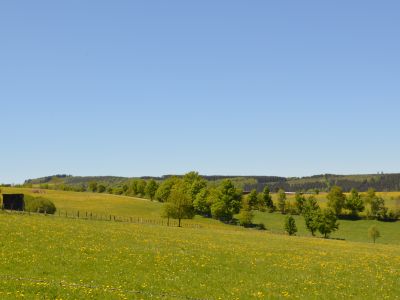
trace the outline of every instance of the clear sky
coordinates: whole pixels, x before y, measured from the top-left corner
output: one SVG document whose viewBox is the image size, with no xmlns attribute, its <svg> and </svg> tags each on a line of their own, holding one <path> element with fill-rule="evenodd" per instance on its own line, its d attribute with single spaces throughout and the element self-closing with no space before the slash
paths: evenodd
<svg viewBox="0 0 400 300">
<path fill-rule="evenodd" d="M 132 176 L 174 174 L 195 170 L 203 174 L 230 174 L 299 176 L 326 173 L 357 173 L 400 172 L 400 1 L 369 1 L 365 0 L 313 1 L 222 1 L 173 1 L 85 1 L 79 0 L 57 1 L 1 1 L 0 6 L 0 182 L 16 183 L 28 178 L 64 173 L 76 175 L 109 175 Z"/>
</svg>

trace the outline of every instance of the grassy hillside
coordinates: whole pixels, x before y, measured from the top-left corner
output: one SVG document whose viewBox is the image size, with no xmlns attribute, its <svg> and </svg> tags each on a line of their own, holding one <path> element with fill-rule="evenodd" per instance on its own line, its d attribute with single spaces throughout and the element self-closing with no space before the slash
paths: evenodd
<svg viewBox="0 0 400 300">
<path fill-rule="evenodd" d="M 24 193 L 28 195 L 44 197 L 53 201 L 59 211 L 64 212 L 76 213 L 78 211 L 82 214 L 89 212 L 106 216 L 113 215 L 131 217 L 139 217 L 153 219 L 160 219 L 163 204 L 156 201 L 150 201 L 145 199 L 105 194 L 58 191 L 50 190 L 42 190 L 43 194 L 34 193 L 35 189 L 7 188 L 2 188 L 4 193 Z M 400 244 L 400 222 L 381 222 L 370 220 L 360 220 L 356 221 L 344 220 L 340 220 L 340 225 L 339 230 L 332 235 L 332 237 L 350 241 L 365 242 L 369 242 L 367 233 L 370 226 L 377 225 L 383 236 L 376 242 L 381 243 L 387 243 Z M 256 223 L 264 223 L 268 230 L 278 233 L 283 233 L 283 225 L 285 216 L 278 213 L 267 213 L 257 212 L 254 221 Z M 183 221 L 187 223 L 192 223 L 201 224 L 218 228 L 229 228 L 229 230 L 235 230 L 240 227 L 230 225 L 226 225 L 216 220 L 196 216 L 193 221 Z M 399 202 L 397 198 L 400 194 L 399 192 L 377 193 L 385 198 L 386 204 L 389 208 L 399 208 Z M 305 229 L 303 217 L 299 216 L 295 216 L 297 226 L 299 230 L 298 235 L 309 236 L 309 233 Z M 316 197 L 322 207 L 326 207 L 326 194 L 321 194 Z M 294 203 L 294 196 L 290 195 L 288 201 Z M 272 195 L 275 202 L 276 200 L 276 195 Z"/>
<path fill-rule="evenodd" d="M 392 244 L 400 245 L 400 222 L 384 222 L 372 220 L 339 220 L 339 230 L 335 232 L 331 235 L 331 238 L 336 239 L 340 239 L 348 241 L 363 242 L 369 243 L 371 241 L 368 235 L 368 230 L 372 225 L 376 225 L 381 233 L 381 237 L 377 241 L 377 243 Z M 268 213 L 256 212 L 254 220 L 255 223 L 263 223 L 266 225 L 267 229 L 275 233 L 279 233 L 284 234 L 283 224 L 286 216 L 279 213 Z M 310 233 L 306 229 L 304 219 L 302 216 L 294 216 L 298 230 L 297 235 L 304 236 L 310 236 Z"/>
<path fill-rule="evenodd" d="M 355 297 L 365 299 L 389 298 L 394 299 L 400 295 L 400 248 L 396 246 L 285 236 L 250 230 L 237 230 L 209 228 L 194 229 L 95 221 L 75 220 L 46 216 L 11 215 L 0 213 L 0 220 L 0 297 L 4 299 L 27 298 L 66 299 L 241 299 L 290 298 L 331 299 Z"/>
<path fill-rule="evenodd" d="M 41 190 L 41 194 L 35 193 L 36 189 L 6 188 L 2 188 L 3 193 L 22 193 L 37 197 L 43 197 L 52 200 L 60 211 L 78 211 L 85 212 L 85 211 L 102 214 L 110 214 L 122 216 L 134 216 L 154 218 L 159 218 L 161 210 L 161 203 L 155 201 L 153 202 L 144 199 L 115 195 L 84 192 L 73 192 L 49 190 Z"/>
</svg>

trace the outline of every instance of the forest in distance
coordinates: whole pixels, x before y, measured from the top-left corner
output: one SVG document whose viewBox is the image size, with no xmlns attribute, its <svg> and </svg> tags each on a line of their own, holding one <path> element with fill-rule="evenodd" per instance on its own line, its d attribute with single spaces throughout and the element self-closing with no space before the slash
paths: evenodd
<svg viewBox="0 0 400 300">
<path fill-rule="evenodd" d="M 277 192 L 280 189 L 290 192 L 315 193 L 315 191 L 328 192 L 332 186 L 340 186 L 344 192 L 349 192 L 354 188 L 361 192 L 365 192 L 371 188 L 379 192 L 396 191 L 400 191 L 400 173 L 386 174 L 382 173 L 378 174 L 346 175 L 323 174 L 306 177 L 291 177 L 267 176 L 244 176 L 202 175 L 200 176 L 210 183 L 218 185 L 223 179 L 229 179 L 234 183 L 236 187 L 248 192 L 254 189 L 261 193 L 266 186 L 273 192 Z M 160 177 L 148 176 L 127 178 L 129 177 L 105 176 L 75 176 L 62 174 L 33 179 L 28 179 L 21 186 L 29 187 L 33 185 L 42 185 L 43 188 L 51 187 L 55 189 L 83 191 L 89 189 L 89 182 L 97 182 L 116 194 L 123 193 L 124 185 L 129 185 L 134 179 L 154 180 L 159 183 L 168 178 L 173 177 L 181 177 L 184 175 L 165 175 Z"/>
</svg>

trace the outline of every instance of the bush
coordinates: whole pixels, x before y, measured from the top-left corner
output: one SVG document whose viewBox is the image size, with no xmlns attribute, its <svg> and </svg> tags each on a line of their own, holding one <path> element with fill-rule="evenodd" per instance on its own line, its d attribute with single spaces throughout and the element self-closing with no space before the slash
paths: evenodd
<svg viewBox="0 0 400 300">
<path fill-rule="evenodd" d="M 267 229 L 264 223 L 260 223 L 256 225 L 256 228 L 259 230 L 266 230 Z"/>
<path fill-rule="evenodd" d="M 239 215 L 239 221 L 240 225 L 246 227 L 250 227 L 252 224 L 252 220 L 254 216 L 254 213 L 250 210 L 242 210 Z"/>
<path fill-rule="evenodd" d="M 42 213 L 53 214 L 56 212 L 56 208 L 53 202 L 47 199 L 40 197 L 25 196 L 24 198 L 25 200 L 25 211 Z"/>
</svg>

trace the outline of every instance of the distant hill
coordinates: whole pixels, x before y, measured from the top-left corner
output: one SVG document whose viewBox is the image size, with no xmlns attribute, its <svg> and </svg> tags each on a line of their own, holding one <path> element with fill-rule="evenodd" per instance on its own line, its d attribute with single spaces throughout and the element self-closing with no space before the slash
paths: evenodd
<svg viewBox="0 0 400 300">
<path fill-rule="evenodd" d="M 342 175 L 328 174 L 316 175 L 308 177 L 293 177 L 289 178 L 274 176 L 242 176 L 206 175 L 202 176 L 212 184 L 216 184 L 220 181 L 226 179 L 230 179 L 239 187 L 247 191 L 254 189 L 261 191 L 266 185 L 270 187 L 271 191 L 276 191 L 282 187 L 285 191 L 301 191 L 306 192 L 311 190 L 328 191 L 332 185 L 340 185 L 345 191 L 349 191 L 353 188 L 363 191 L 373 188 L 378 191 L 400 191 L 400 173 L 394 174 L 374 174 L 352 175 Z M 33 179 L 26 180 L 24 184 L 40 185 L 40 184 L 76 186 L 86 186 L 93 181 L 109 186 L 116 187 L 129 183 L 132 179 L 141 179 L 148 180 L 153 179 L 160 182 L 174 175 L 166 175 L 159 177 L 145 176 L 137 178 L 110 176 L 75 176 L 63 174 L 56 175 Z"/>
</svg>

